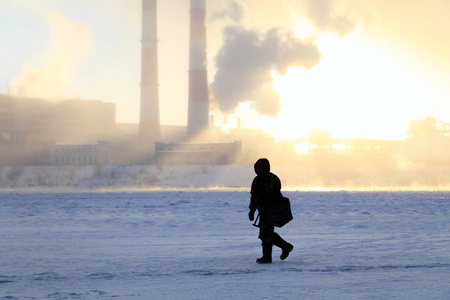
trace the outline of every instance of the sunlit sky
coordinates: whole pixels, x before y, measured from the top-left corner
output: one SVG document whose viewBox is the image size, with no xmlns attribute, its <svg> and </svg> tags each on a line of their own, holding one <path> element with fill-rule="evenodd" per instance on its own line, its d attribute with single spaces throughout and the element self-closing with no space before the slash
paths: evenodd
<svg viewBox="0 0 450 300">
<path fill-rule="evenodd" d="M 239 116 L 242 127 L 263 128 L 281 140 L 306 135 L 310 129 L 329 129 L 335 137 L 358 137 L 397 139 L 406 137 L 408 121 L 431 116 L 450 123 L 450 21 L 450 1 L 446 0 L 222 0 L 206 0 L 207 22 L 208 77 L 211 93 L 211 112 L 215 117 L 215 125 L 221 126 L 226 115 L 229 127 L 234 127 Z M 0 5 L 1 62 L 0 75 L 0 93 L 54 99 L 78 98 L 116 103 L 118 122 L 137 123 L 139 119 L 140 75 L 141 0 L 1 0 Z M 187 118 L 189 24 L 189 0 L 159 0 L 158 7 L 160 117 L 163 124 L 185 125 Z"/>
</svg>

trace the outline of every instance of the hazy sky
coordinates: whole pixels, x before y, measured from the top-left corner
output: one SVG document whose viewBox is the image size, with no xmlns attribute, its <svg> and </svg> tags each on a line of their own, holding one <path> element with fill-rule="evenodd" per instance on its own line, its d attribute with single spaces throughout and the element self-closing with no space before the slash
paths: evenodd
<svg viewBox="0 0 450 300">
<path fill-rule="evenodd" d="M 313 128 L 330 129 L 335 137 L 405 138 L 408 121 L 431 116 L 450 123 L 450 22 L 446 21 L 450 13 L 450 0 L 207 0 L 208 72 L 212 103 L 211 108 L 216 125 L 222 125 L 225 113 L 230 127 L 235 126 L 237 116 L 241 118 L 242 126 L 263 128 L 281 138 L 290 138 L 303 135 Z M 117 103 L 117 121 L 137 123 L 139 106 L 141 17 L 141 0 L 0 0 L 1 67 L 0 72 L 0 93 L 57 99 L 77 98 Z M 189 22 L 189 0 L 159 0 L 158 5 L 160 112 L 162 124 L 185 125 L 187 118 Z"/>
</svg>

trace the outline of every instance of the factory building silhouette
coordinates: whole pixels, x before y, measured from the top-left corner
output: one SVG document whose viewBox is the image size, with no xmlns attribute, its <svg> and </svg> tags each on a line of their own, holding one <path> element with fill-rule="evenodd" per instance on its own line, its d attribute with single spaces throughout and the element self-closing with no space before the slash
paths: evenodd
<svg viewBox="0 0 450 300">
<path fill-rule="evenodd" d="M 62 164 L 71 164 L 106 163 L 111 162 L 110 150 L 104 151 L 105 147 L 111 149 L 111 143 L 119 138 L 120 133 L 116 128 L 116 109 L 115 104 L 96 101 L 79 100 L 75 99 L 55 102 L 36 98 L 16 97 L 5 95 L 0 95 L 0 165 L 38 165 L 55 163 Z M 87 143 L 89 147 L 79 147 Z"/>
<path fill-rule="evenodd" d="M 207 72 L 206 31 L 205 21 L 206 15 L 205 0 L 190 0 L 190 9 L 188 83 L 188 121 L 186 126 L 166 125 L 161 124 L 159 107 L 157 5 L 157 0 L 142 0 L 141 78 L 140 87 L 140 111 L 138 124 L 121 124 L 116 122 L 116 107 L 114 103 L 76 99 L 55 101 L 6 95 L 0 95 L 0 166 L 14 165 L 82 165 L 105 164 L 252 164 L 257 157 L 272 155 L 274 163 L 292 163 L 300 158 L 295 146 L 308 143 L 308 156 L 341 158 L 345 156 L 370 158 L 374 156 L 383 157 L 397 151 L 416 161 L 431 161 L 450 162 L 450 124 L 431 118 L 410 122 L 409 138 L 404 141 L 388 141 L 369 139 L 334 139 L 331 132 L 312 130 L 309 135 L 289 141 L 275 143 L 274 138 L 260 129 L 241 128 L 241 119 L 237 119 L 235 128 L 231 123 L 226 132 L 214 125 L 214 117 L 209 115 Z"/>
<path fill-rule="evenodd" d="M 142 0 L 142 14 L 141 67 L 140 105 L 139 139 L 140 145 L 144 151 L 148 151 L 153 152 L 151 147 L 161 137 L 160 130 L 159 103 L 158 78 L 158 64 L 157 11 L 157 5 L 156 0 Z"/>
<path fill-rule="evenodd" d="M 142 21 L 141 96 L 139 132 L 139 139 L 140 159 L 144 162 L 169 163 L 194 164 L 235 163 L 240 155 L 241 144 L 236 142 L 225 144 L 205 143 L 204 134 L 209 128 L 209 105 L 207 75 L 206 34 L 205 17 L 206 13 L 205 0 L 190 0 L 189 58 L 188 111 L 188 118 L 185 137 L 176 139 L 177 144 L 184 140 L 184 144 L 174 145 L 173 141 L 168 145 L 162 142 L 159 113 L 158 70 L 158 44 L 157 21 L 157 0 L 142 0 Z M 185 143 L 202 142 L 202 147 L 192 146 Z"/>
<path fill-rule="evenodd" d="M 189 62 L 189 79 L 188 114 L 187 133 L 189 137 L 194 137 L 199 134 L 208 129 L 209 111 L 209 107 L 206 60 L 207 61 L 206 49 L 205 4 L 205 0 L 190 0 L 190 29 Z"/>
<path fill-rule="evenodd" d="M 164 126 L 160 124 L 158 77 L 157 0 L 142 0 L 141 76 L 140 91 L 140 112 L 137 133 L 134 125 L 115 123 L 116 104 L 85 100 L 63 100 L 54 102 L 41 99 L 0 95 L 0 149 L 0 164 L 5 165 L 73 164 L 112 163 L 157 163 L 156 158 L 163 158 L 164 163 L 176 162 L 189 164 L 236 163 L 241 151 L 241 142 L 220 141 L 216 133 L 203 135 L 209 131 L 209 106 L 206 61 L 206 53 L 205 0 L 190 0 L 189 80 L 188 103 L 188 126 Z M 192 143 L 202 143 L 201 148 L 197 147 Z M 215 141 L 211 141 L 210 136 L 216 136 Z M 156 148 L 161 152 L 156 156 Z"/>
<path fill-rule="evenodd" d="M 140 143 L 144 145 L 152 145 L 161 138 L 159 110 L 158 71 L 158 42 L 157 19 L 157 0 L 142 0 L 142 14 L 141 87 L 140 112 L 139 135 Z M 206 61 L 207 57 L 206 53 L 205 0 L 190 0 L 190 16 L 189 65 L 188 118 L 186 135 L 189 137 L 194 137 L 208 129 L 209 111 L 209 105 Z"/>
</svg>

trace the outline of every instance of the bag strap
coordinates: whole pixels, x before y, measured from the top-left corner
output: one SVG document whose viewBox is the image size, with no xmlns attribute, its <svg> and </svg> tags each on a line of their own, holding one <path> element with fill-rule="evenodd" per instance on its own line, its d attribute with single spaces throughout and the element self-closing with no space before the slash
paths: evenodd
<svg viewBox="0 0 450 300">
<path fill-rule="evenodd" d="M 259 218 L 260 214 L 258 211 L 258 214 L 253 224 L 252 225 L 256 227 L 259 227 L 259 224 L 256 224 Z"/>
</svg>

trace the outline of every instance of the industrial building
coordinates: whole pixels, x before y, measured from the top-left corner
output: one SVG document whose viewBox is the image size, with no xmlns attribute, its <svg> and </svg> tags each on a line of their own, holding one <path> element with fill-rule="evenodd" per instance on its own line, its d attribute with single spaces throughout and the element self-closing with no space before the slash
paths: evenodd
<svg viewBox="0 0 450 300">
<path fill-rule="evenodd" d="M 420 120 L 414 120 L 409 122 L 408 135 L 411 135 L 404 141 L 404 150 L 406 155 L 413 161 L 442 162 L 450 162 L 450 124 L 431 117 Z"/>
<path fill-rule="evenodd" d="M 188 103 L 188 122 L 183 135 L 175 134 L 169 142 L 182 143 L 196 142 L 198 146 L 182 146 L 184 150 L 176 155 L 169 161 L 163 152 L 167 150 L 162 142 L 169 140 L 169 136 L 162 136 L 159 111 L 157 0 L 142 0 L 141 78 L 140 91 L 140 116 L 137 133 L 133 134 L 122 132 L 116 127 L 115 116 L 115 104 L 83 100 L 68 100 L 52 102 L 41 99 L 6 96 L 0 96 L 0 164 L 81 164 L 114 162 L 127 163 L 148 163 L 166 161 L 171 164 L 175 161 L 189 163 L 210 164 L 235 163 L 241 149 L 241 143 L 203 143 L 210 140 L 209 115 L 209 98 L 207 78 L 206 53 L 205 0 L 190 0 L 189 80 Z M 93 150 L 107 154 L 103 158 L 90 156 Z M 109 146 L 98 142 L 95 146 L 88 141 L 109 140 Z M 205 151 L 199 152 L 198 145 L 202 145 Z M 206 156 L 198 155 L 207 152 Z M 159 152 L 156 156 L 156 146 Z M 103 149 L 110 146 L 108 151 Z"/>
<path fill-rule="evenodd" d="M 50 147 L 49 161 L 51 165 L 105 165 L 111 163 L 111 157 L 112 149 L 110 143 L 103 141 L 95 141 L 97 142 L 75 143 L 52 143 Z"/>
<path fill-rule="evenodd" d="M 116 124 L 116 107 L 114 103 L 74 99 L 57 101 L 0 95 L 0 165 L 31 165 L 48 164 L 59 165 L 108 164 L 112 163 L 129 164 L 219 164 L 252 163 L 256 157 L 269 156 L 282 163 L 290 163 L 300 156 L 329 157 L 383 158 L 397 152 L 414 161 L 450 161 L 450 124 L 431 118 L 409 122 L 409 138 L 403 141 L 368 139 L 334 139 L 330 130 L 312 130 L 307 136 L 275 144 L 273 137 L 258 129 L 242 129 L 238 118 L 236 128 L 229 128 L 226 133 L 214 126 L 214 119 L 209 117 L 209 98 L 207 76 L 206 28 L 205 24 L 206 12 L 205 0 L 190 0 L 189 58 L 188 106 L 187 126 L 160 125 L 159 106 L 157 11 L 157 0 L 142 0 L 141 78 L 140 91 L 140 116 L 138 124 Z M 296 149 L 302 145 L 302 154 Z"/>
<path fill-rule="evenodd" d="M 26 144 L 37 139 L 38 143 L 48 139 L 44 138 L 40 140 L 41 135 L 62 136 L 66 136 L 71 139 L 84 138 L 87 136 L 103 136 L 111 134 L 114 130 L 115 126 L 115 104 L 98 101 L 78 100 L 64 100 L 51 102 L 43 99 L 18 97 L 0 95 L 0 129 L 2 133 L 8 133 L 13 136 L 24 135 Z"/>
<path fill-rule="evenodd" d="M 240 141 L 236 141 L 231 143 L 156 143 L 156 164 L 181 165 L 215 165 L 234 164 L 239 162 L 242 146 Z"/>
<path fill-rule="evenodd" d="M 158 41 L 157 34 L 157 0 L 142 0 L 142 24 L 141 55 L 141 75 L 140 98 L 140 111 L 139 134 L 139 146 L 143 157 L 154 155 L 154 143 L 161 138 L 160 128 L 159 105 L 158 70 L 158 49 L 157 45 Z"/>
<path fill-rule="evenodd" d="M 205 17 L 206 13 L 205 4 L 205 0 L 190 0 L 190 28 L 189 73 L 188 109 L 187 137 L 194 138 L 209 128 L 209 104 L 207 76 L 207 67 L 206 63 L 207 59 L 206 48 L 206 36 Z"/>
<path fill-rule="evenodd" d="M 88 141 L 111 138 L 116 135 L 115 104 L 98 101 L 76 100 L 64 100 L 52 102 L 41 99 L 0 95 L 0 165 L 36 165 L 48 163 L 49 147 L 53 142 L 78 143 Z"/>
</svg>

